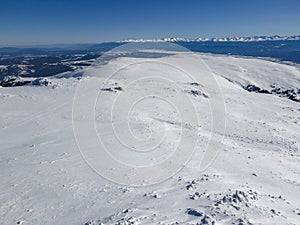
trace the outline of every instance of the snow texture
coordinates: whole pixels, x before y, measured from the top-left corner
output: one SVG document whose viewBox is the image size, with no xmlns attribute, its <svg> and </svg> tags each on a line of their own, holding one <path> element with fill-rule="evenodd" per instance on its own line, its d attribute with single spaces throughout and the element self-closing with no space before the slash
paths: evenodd
<svg viewBox="0 0 300 225">
<path fill-rule="evenodd" d="M 69 75 L 68 77 L 37 79 L 24 86 L 0 87 L 0 134 L 1 138 L 0 157 L 0 223 L 4 225 L 19 224 L 190 224 L 300 224 L 300 156 L 299 152 L 300 134 L 300 107 L 299 103 L 300 71 L 298 67 L 257 59 L 248 59 L 229 56 L 197 54 L 205 64 L 191 69 L 198 71 L 206 71 L 203 65 L 208 65 L 224 97 L 226 126 L 223 140 L 216 158 L 205 171 L 198 167 L 210 137 L 211 119 L 211 111 L 207 102 L 219 95 L 219 91 L 207 86 L 201 77 L 195 82 L 183 76 L 180 72 L 162 67 L 149 67 L 145 64 L 138 64 L 122 71 L 117 75 L 107 81 L 105 75 L 92 76 L 97 69 L 93 68 L 81 79 Z M 180 143 L 185 141 L 187 147 L 191 146 L 195 134 L 198 139 L 194 152 L 181 170 L 167 179 L 149 186 L 139 186 L 123 185 L 117 181 L 121 180 L 126 183 L 129 179 L 118 176 L 118 168 L 112 166 L 105 175 L 111 175 L 112 181 L 99 175 L 99 170 L 91 168 L 91 162 L 83 157 L 85 153 L 79 152 L 73 130 L 73 123 L 82 124 L 88 119 L 81 112 L 85 112 L 83 107 L 72 117 L 73 101 L 77 88 L 88 80 L 97 85 L 99 97 L 95 104 L 95 128 L 110 152 L 113 156 L 137 167 L 159 163 L 169 158 Z M 176 96 L 185 96 L 194 106 L 200 120 L 199 124 L 194 124 L 192 120 L 181 121 L 181 117 L 172 106 L 162 100 L 175 100 Z M 160 148 L 147 158 L 132 158 L 115 139 L 116 135 L 132 148 L 137 146 L 145 150 L 164 138 Z M 112 60 L 101 68 L 102 72 L 110 73 L 120 66 L 150 60 L 141 58 L 122 57 Z M 188 64 L 193 60 L 190 54 L 177 53 L 160 59 L 173 65 Z M 128 114 L 126 96 L 132 98 L 146 94 L 151 90 L 163 99 L 149 98 L 137 104 Z M 140 75 L 141 71 L 149 74 L 163 71 L 166 82 L 155 78 L 133 83 Z M 128 133 L 118 131 L 126 128 L 127 121 L 133 134 L 139 142 L 131 142 Z M 152 173 L 145 174 L 146 183 L 155 180 Z M 94 157 L 101 165 L 105 165 L 105 158 Z M 185 102 L 177 103 L 176 108 L 186 109 Z M 85 137 L 87 146 L 92 135 L 88 131 Z M 110 108 L 114 99 L 121 100 L 114 104 L 115 111 Z M 112 124 L 116 125 L 115 134 L 111 128 Z M 86 91 L 87 97 L 93 91 Z M 129 172 L 140 174 L 138 170 Z"/>
</svg>

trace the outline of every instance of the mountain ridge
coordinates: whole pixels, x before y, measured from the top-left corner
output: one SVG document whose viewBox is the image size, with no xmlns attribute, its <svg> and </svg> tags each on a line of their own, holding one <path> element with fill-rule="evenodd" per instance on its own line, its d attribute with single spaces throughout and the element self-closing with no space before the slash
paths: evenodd
<svg viewBox="0 0 300 225">
<path fill-rule="evenodd" d="M 232 37 L 212 38 L 203 38 L 201 37 L 193 39 L 177 37 L 170 37 L 158 39 L 128 39 L 120 41 L 118 41 L 119 43 L 140 42 L 248 42 L 269 41 L 277 41 L 292 40 L 290 41 L 296 40 L 300 40 L 300 35 L 282 36 L 276 35 L 272 35 L 274 36 L 258 36 L 238 37 Z"/>
</svg>

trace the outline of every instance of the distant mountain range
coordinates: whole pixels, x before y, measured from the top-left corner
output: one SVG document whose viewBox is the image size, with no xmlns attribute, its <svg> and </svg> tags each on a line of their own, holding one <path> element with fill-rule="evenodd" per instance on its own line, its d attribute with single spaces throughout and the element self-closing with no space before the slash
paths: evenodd
<svg viewBox="0 0 300 225">
<path fill-rule="evenodd" d="M 262 36 L 242 37 L 234 37 L 214 38 L 200 38 L 192 39 L 176 37 L 169 38 L 155 39 L 131 39 L 120 41 L 119 40 L 120 43 L 137 42 L 247 42 L 268 41 L 274 41 L 295 40 L 300 40 L 300 35 L 287 36 L 283 36 L 275 35 L 273 36 Z"/>
</svg>

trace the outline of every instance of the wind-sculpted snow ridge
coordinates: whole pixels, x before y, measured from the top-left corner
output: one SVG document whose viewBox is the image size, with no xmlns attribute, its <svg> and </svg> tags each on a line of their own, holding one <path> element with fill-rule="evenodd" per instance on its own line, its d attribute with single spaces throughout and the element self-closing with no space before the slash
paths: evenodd
<svg viewBox="0 0 300 225">
<path fill-rule="evenodd" d="M 275 35 L 273 36 L 261 36 L 241 37 L 233 37 L 213 38 L 203 38 L 199 37 L 199 38 L 192 39 L 177 37 L 166 38 L 156 39 L 130 39 L 122 41 L 119 42 L 125 42 L 123 43 L 134 42 L 162 42 L 247 42 L 268 41 L 295 41 L 300 40 L 300 35 L 284 36 Z"/>
<path fill-rule="evenodd" d="M 253 59 L 249 61 L 249 59 L 243 59 L 245 60 L 237 59 L 241 62 L 239 64 L 235 64 L 236 58 L 228 56 L 227 58 L 233 63 L 228 64 L 227 62 L 223 64 L 225 57 L 220 57 L 216 56 L 215 60 L 210 60 L 206 61 L 213 71 L 228 80 L 228 81 L 239 85 L 247 91 L 252 92 L 264 94 L 270 94 L 275 95 L 279 97 L 286 98 L 292 101 L 300 102 L 299 68 L 295 67 L 291 67 L 283 64 L 279 64 L 274 62 L 267 62 L 263 60 Z M 219 72 L 220 67 L 223 67 L 223 71 L 221 75 Z M 253 64 L 253 62 L 257 62 L 257 65 Z M 275 68 L 271 67 L 276 64 Z M 214 70 L 214 67 L 218 69 Z"/>
<path fill-rule="evenodd" d="M 289 90 L 299 90 L 300 72 L 298 67 L 257 59 L 247 59 L 228 56 L 197 54 L 174 51 L 172 55 L 158 58 L 130 57 L 130 56 L 115 58 L 104 64 L 96 64 L 84 72 L 81 78 L 71 76 L 67 79 L 56 77 L 35 80 L 25 86 L 0 87 L 0 134 L 1 138 L 0 157 L 1 180 L 0 187 L 0 224 L 6 225 L 17 224 L 76 224 L 80 225 L 113 224 L 299 224 L 300 212 L 299 168 L 300 162 L 299 144 L 300 140 L 300 103 L 278 93 L 272 93 L 272 89 Z M 207 147 L 212 138 L 218 149 Z M 219 129 L 226 122 L 226 130 Z M 215 101 L 221 97 L 223 101 Z"/>
</svg>

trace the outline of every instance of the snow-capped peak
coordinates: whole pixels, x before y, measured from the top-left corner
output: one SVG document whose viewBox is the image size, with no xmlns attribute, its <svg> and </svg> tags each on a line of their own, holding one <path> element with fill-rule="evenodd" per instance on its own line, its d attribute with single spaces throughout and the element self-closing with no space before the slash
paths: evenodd
<svg viewBox="0 0 300 225">
<path fill-rule="evenodd" d="M 120 42 L 171 42 L 220 42 L 250 42 L 261 41 L 265 41 L 294 40 L 300 40 L 300 35 L 287 36 L 283 36 L 275 35 L 273 36 L 261 36 L 241 37 L 233 37 L 213 38 L 201 38 L 201 37 L 193 39 L 183 38 L 177 37 L 173 37 L 157 39 L 129 39 L 121 41 Z"/>
</svg>

